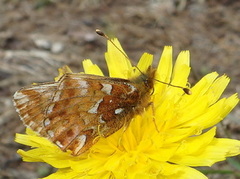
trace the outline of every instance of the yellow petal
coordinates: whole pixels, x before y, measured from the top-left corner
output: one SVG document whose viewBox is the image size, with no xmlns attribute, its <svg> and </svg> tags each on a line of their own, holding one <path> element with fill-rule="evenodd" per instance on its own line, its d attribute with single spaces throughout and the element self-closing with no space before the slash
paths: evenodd
<svg viewBox="0 0 240 179">
<path fill-rule="evenodd" d="M 116 77 L 120 78 L 129 79 L 129 78 L 131 74 L 132 67 L 131 63 L 127 57 L 118 40 L 116 39 L 112 39 L 113 43 L 118 47 L 116 48 L 109 40 L 108 43 L 108 49 L 105 55 L 106 60 L 109 72 L 109 76 L 112 77 Z M 125 54 L 126 56 L 123 55 Z"/>
<path fill-rule="evenodd" d="M 159 81 L 170 82 L 171 77 L 172 73 L 172 47 L 170 46 L 165 46 L 161 56 L 160 59 L 158 67 L 156 73 L 156 79 L 161 80 Z"/>
<path fill-rule="evenodd" d="M 177 165 L 175 166 L 171 166 L 173 167 L 169 169 L 171 169 L 176 172 L 175 173 L 175 174 L 168 176 L 166 177 L 169 179 L 177 179 L 175 178 L 182 179 L 207 179 L 207 177 L 203 174 L 195 169 L 185 166 Z"/>
<path fill-rule="evenodd" d="M 213 128 L 212 129 L 205 133 L 199 136 L 189 138 L 184 142 L 174 156 L 170 160 L 171 162 L 189 166 L 210 166 L 216 162 L 221 161 L 226 159 L 226 157 L 237 155 L 240 153 L 240 141 L 231 139 L 219 139 L 213 138 L 217 129 Z"/>
<path fill-rule="evenodd" d="M 55 173 L 43 178 L 44 179 L 68 179 L 79 178 L 81 177 L 81 173 L 80 175 L 78 172 L 71 170 L 73 169 L 67 168 L 65 169 L 60 169 Z M 82 175 L 83 176 L 83 173 Z"/>
<path fill-rule="evenodd" d="M 131 74 L 131 78 L 138 77 L 142 73 L 146 74 L 144 73 L 149 69 L 147 68 L 151 67 L 153 59 L 153 55 L 146 53 L 144 53 L 141 57 L 137 65 L 137 68 L 139 69 L 132 70 L 133 74 Z"/>
<path fill-rule="evenodd" d="M 189 51 L 182 51 L 178 56 L 174 66 L 174 68 L 172 76 L 172 84 L 185 87 L 187 83 L 187 81 L 190 71 L 189 62 L 190 64 L 190 56 Z M 174 89 L 173 87 L 172 89 Z"/>
<path fill-rule="evenodd" d="M 58 81 L 64 74 L 68 73 L 72 73 L 71 69 L 66 65 L 64 66 L 63 67 L 58 69 L 59 75 L 53 79 L 56 81 Z"/>
<path fill-rule="evenodd" d="M 96 75 L 103 76 L 103 74 L 100 68 L 95 64 L 94 65 L 90 59 L 87 59 L 83 61 L 83 67 L 86 74 L 91 74 Z"/>
</svg>

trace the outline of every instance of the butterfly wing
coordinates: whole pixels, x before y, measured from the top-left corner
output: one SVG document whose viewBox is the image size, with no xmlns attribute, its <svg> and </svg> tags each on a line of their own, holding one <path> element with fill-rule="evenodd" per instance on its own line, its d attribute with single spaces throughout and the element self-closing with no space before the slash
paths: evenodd
<svg viewBox="0 0 240 179">
<path fill-rule="evenodd" d="M 47 137 L 56 144 L 63 150 L 71 150 L 74 155 L 78 155 L 90 148 L 93 144 L 95 139 L 98 135 L 107 136 L 115 132 L 131 119 L 134 109 L 137 105 L 141 97 L 136 87 L 129 80 L 97 76 L 93 75 L 87 75 L 70 73 L 64 75 L 57 83 L 42 84 L 28 88 L 24 88 L 16 93 L 14 97 L 16 107 L 24 123 L 35 131 L 39 132 L 42 136 Z"/>
<path fill-rule="evenodd" d="M 52 95 L 57 89 L 57 83 L 45 83 L 43 84 L 37 85 L 33 85 L 29 87 L 23 88 L 15 93 L 13 97 L 14 99 L 13 101 L 20 118 L 26 126 L 38 132 L 42 130 L 43 127 L 42 122 L 44 118 L 44 109 L 50 104 Z"/>
</svg>

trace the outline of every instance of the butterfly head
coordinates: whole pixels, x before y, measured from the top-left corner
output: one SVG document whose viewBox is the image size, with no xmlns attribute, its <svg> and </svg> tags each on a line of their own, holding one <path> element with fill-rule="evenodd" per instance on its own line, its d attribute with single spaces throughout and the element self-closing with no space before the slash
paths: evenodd
<svg viewBox="0 0 240 179">
<path fill-rule="evenodd" d="M 147 73 L 141 73 L 140 77 L 142 81 L 143 82 L 145 87 L 148 89 L 152 89 L 153 87 L 153 83 L 156 70 L 155 70 L 151 68 L 153 67 L 149 66 L 146 72 Z"/>
</svg>

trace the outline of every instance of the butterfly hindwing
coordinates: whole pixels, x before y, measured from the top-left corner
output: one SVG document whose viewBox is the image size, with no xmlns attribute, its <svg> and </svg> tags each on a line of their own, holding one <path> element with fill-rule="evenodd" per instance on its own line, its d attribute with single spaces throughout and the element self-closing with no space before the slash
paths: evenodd
<svg viewBox="0 0 240 179">
<path fill-rule="evenodd" d="M 41 136 L 46 137 L 60 147 L 63 151 L 71 150 L 73 155 L 78 155 L 90 148 L 93 144 L 96 137 L 100 135 L 106 137 L 115 132 L 125 124 L 123 123 L 128 123 L 133 115 L 135 110 L 141 102 L 142 98 L 145 93 L 139 91 L 139 84 L 125 79 L 105 77 L 93 75 L 78 74 L 72 73 L 67 73 L 60 78 L 57 82 L 34 85 L 34 86 L 28 88 L 24 88 L 16 92 L 14 98 L 16 108 L 24 123 L 32 129 L 38 132 Z"/>
<path fill-rule="evenodd" d="M 53 94 L 56 90 L 57 88 L 57 84 L 55 83 L 46 83 L 38 85 L 33 85 L 29 87 L 26 87 L 21 89 L 14 94 L 14 104 L 19 115 L 24 124 L 29 127 L 35 131 L 39 131 L 42 129 L 43 125 L 42 126 L 42 121 L 44 117 L 44 111 L 51 101 L 51 98 Z"/>
</svg>

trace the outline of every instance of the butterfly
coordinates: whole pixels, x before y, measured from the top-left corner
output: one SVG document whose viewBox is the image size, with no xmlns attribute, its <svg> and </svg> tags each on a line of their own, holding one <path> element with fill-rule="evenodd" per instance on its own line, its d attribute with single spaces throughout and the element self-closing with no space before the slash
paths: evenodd
<svg viewBox="0 0 240 179">
<path fill-rule="evenodd" d="M 141 72 L 139 76 L 129 80 L 125 79 L 99 76 L 95 75 L 75 73 L 65 73 L 58 81 L 54 82 L 35 84 L 21 89 L 14 94 L 14 104 L 19 115 L 24 124 L 43 137 L 45 137 L 55 144 L 63 151 L 71 150 L 72 155 L 79 155 L 88 150 L 97 140 L 98 136 L 106 137 L 112 134 L 131 121 L 132 117 L 136 114 L 140 114 L 149 104 L 148 99 L 152 93 L 155 70 L 149 67 L 145 74 Z"/>
<path fill-rule="evenodd" d="M 79 155 L 90 149 L 93 144 L 96 143 L 99 136 L 107 137 L 117 131 L 124 126 L 129 124 L 134 115 L 142 113 L 144 109 L 150 105 L 149 99 L 154 91 L 153 85 L 155 81 L 174 87 L 182 89 L 186 94 L 191 94 L 190 90 L 186 88 L 161 81 L 154 78 L 156 70 L 149 66 L 144 73 L 136 66 L 134 70 L 138 70 L 140 74 L 129 79 L 106 77 L 95 75 L 75 73 L 66 73 L 54 82 L 35 84 L 21 89 L 14 94 L 13 101 L 17 111 L 23 123 L 41 136 L 47 138 L 59 147 L 63 151 L 71 150 L 72 155 Z M 126 59 L 130 60 L 120 48 L 114 44 L 109 37 L 97 29 L 96 33 L 104 37 L 110 41 Z"/>
</svg>

